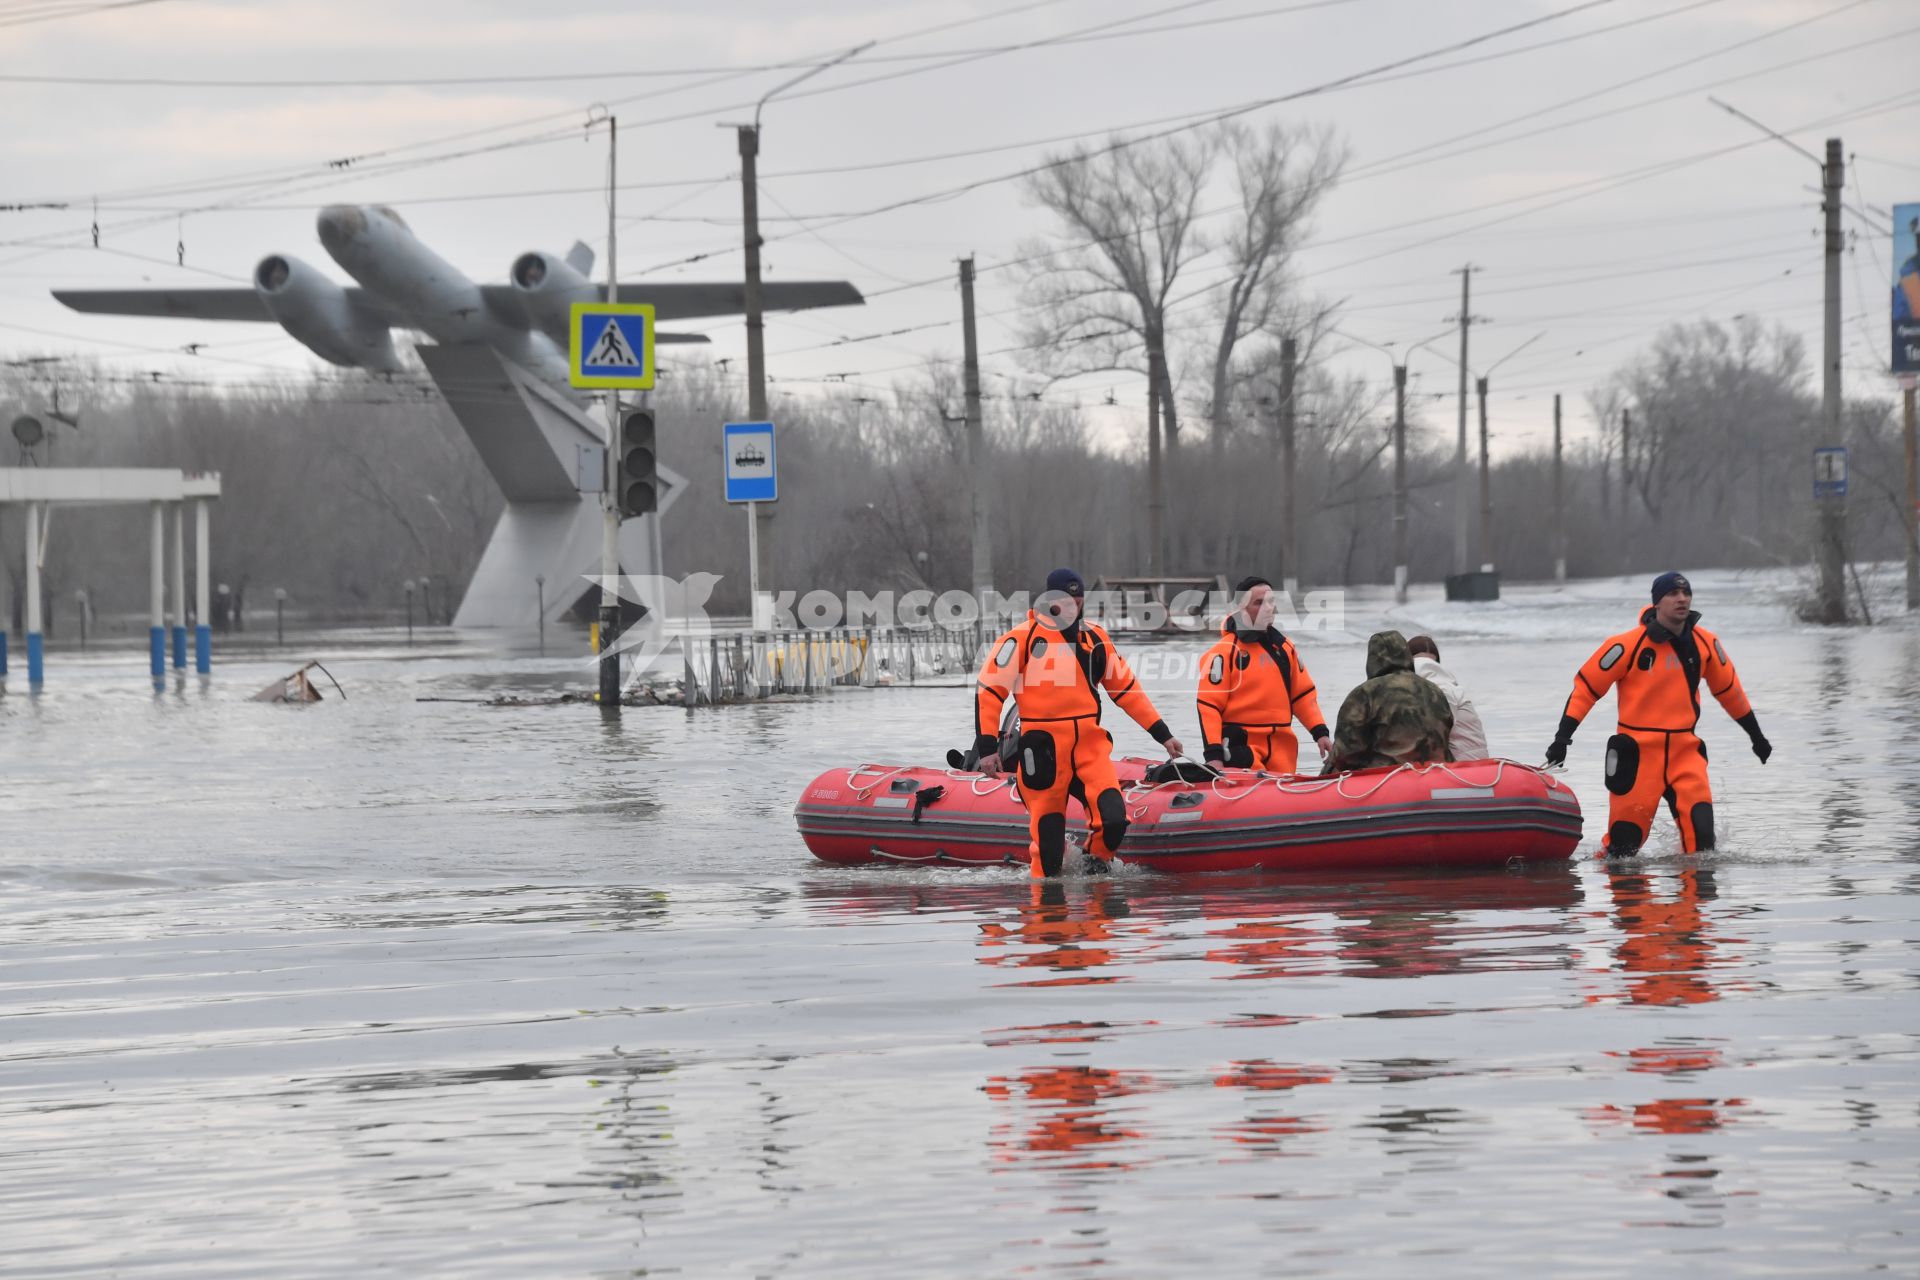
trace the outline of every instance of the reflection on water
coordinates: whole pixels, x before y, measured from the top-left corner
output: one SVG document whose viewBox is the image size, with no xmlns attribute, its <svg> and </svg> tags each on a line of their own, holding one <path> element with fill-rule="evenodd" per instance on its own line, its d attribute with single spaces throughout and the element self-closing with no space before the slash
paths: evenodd
<svg viewBox="0 0 1920 1280">
<path fill-rule="evenodd" d="M 1096 883 L 1085 895 L 1071 900 L 1064 885 L 1057 883 L 1033 883 L 1014 923 L 992 920 L 981 923 L 982 965 L 1044 969 L 1063 976 L 1025 979 L 1011 985 L 1030 986 L 1066 986 L 1118 982 L 1120 975 L 1089 972 L 1112 963 L 1118 950 L 1106 945 L 1123 937 L 1123 922 L 1131 915 L 1125 893 L 1111 882 Z M 1150 930 L 1144 921 L 1132 931 L 1137 936 L 1146 936 Z"/>
<path fill-rule="evenodd" d="M 1073 1171 L 1127 1170 L 1138 1166 L 1143 1156 L 1128 1152 L 1126 1146 L 1143 1142 L 1143 1131 L 1128 1127 L 1130 1108 L 1118 1104 L 1124 1099 L 1163 1087 L 1146 1072 L 1118 1071 L 1089 1066 L 1033 1067 L 1014 1076 L 991 1075 L 982 1090 L 990 1099 L 1014 1107 L 1021 1118 L 995 1124 L 987 1143 L 997 1161 L 1017 1163 L 1030 1160 Z"/>
<path fill-rule="evenodd" d="M 1677 1005 L 1705 1003 L 1719 998 L 1712 971 L 1734 964 L 1734 958 L 1721 954 L 1722 947 L 1740 940 L 1717 937 L 1703 907 L 1717 897 L 1714 871 L 1698 866 L 1685 866 L 1670 872 L 1624 871 L 1608 866 L 1606 879 L 1619 935 L 1613 954 L 1618 968 L 1627 975 L 1623 998 L 1634 1004 Z"/>
<path fill-rule="evenodd" d="M 1245 1114 L 1222 1127 L 1221 1135 L 1254 1158 L 1311 1155 L 1313 1150 L 1300 1139 L 1327 1131 L 1327 1126 L 1299 1113 L 1296 1091 L 1335 1083 L 1336 1073 L 1324 1067 L 1289 1065 L 1263 1059 L 1233 1062 L 1212 1082 L 1219 1089 L 1243 1091 Z"/>
<path fill-rule="evenodd" d="M 689 715 L 498 711 L 412 700 L 494 676 L 397 660 L 298 725 L 209 695 L 148 705 L 120 723 L 118 695 L 0 704 L 0 1131 L 6 1134 L 0 1270 L 23 1275 L 753 1275 L 867 1277 L 1052 1274 L 1076 1265 L 1118 1274 L 1795 1274 L 1911 1267 L 1912 1206 L 1920 1203 L 1920 1037 L 1908 1016 L 1920 979 L 1920 635 L 1729 629 L 1778 754 L 1764 771 L 1739 747 L 1715 749 L 1714 783 L 1727 834 L 1718 853 L 1455 874 L 1159 877 L 1138 871 L 1036 887 L 1018 873 L 814 867 L 792 834 L 791 797 L 825 763 L 923 754 L 929 725 L 965 722 L 965 692 L 905 690 Z M 1545 727 L 1590 639 L 1455 646 L 1492 731 L 1519 741 Z M 1596 814 L 1599 739 L 1581 739 L 1569 777 Z M 1358 661 L 1358 640 L 1308 656 L 1318 673 Z"/>
</svg>

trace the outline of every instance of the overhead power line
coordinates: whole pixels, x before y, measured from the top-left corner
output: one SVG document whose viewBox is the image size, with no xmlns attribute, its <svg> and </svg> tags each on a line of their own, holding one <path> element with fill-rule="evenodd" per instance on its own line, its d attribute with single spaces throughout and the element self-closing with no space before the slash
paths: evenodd
<svg viewBox="0 0 1920 1280">
<path fill-rule="evenodd" d="M 106 11 L 126 9 L 167 2 L 165 0 L 115 0 L 107 3 L 64 4 L 52 3 L 35 6 L 26 6 L 0 14 L 0 28 L 12 28 L 77 17 L 83 17 Z"/>
</svg>

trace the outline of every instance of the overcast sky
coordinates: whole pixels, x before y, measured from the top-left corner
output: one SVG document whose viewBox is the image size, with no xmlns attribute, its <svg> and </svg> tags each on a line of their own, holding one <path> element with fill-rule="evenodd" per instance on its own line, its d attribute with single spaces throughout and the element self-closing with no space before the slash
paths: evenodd
<svg viewBox="0 0 1920 1280">
<path fill-rule="evenodd" d="M 1345 302 L 1341 329 L 1380 344 L 1438 336 L 1458 307 L 1459 266 L 1476 264 L 1472 362 L 1481 371 L 1541 333 L 1493 376 L 1496 449 L 1547 439 L 1552 393 L 1567 394 L 1570 438 L 1591 433 L 1581 395 L 1670 321 L 1750 313 L 1802 332 L 1817 363 L 1821 299 L 1817 166 L 1708 103 L 1715 94 L 1815 152 L 1838 135 L 1852 158 L 1847 198 L 1884 221 L 1891 203 L 1920 199 L 1920 5 L 1910 0 L 1166 0 L 983 0 L 885 4 L 711 0 L 701 6 L 510 0 L 156 0 L 120 6 L 75 0 L 0 0 L 0 100 L 4 106 L 0 203 L 68 202 L 67 210 L 0 211 L 0 355 L 90 350 L 125 372 L 244 379 L 318 364 L 296 341 L 266 326 L 82 317 L 51 301 L 50 287 L 243 284 L 264 253 L 288 251 L 344 280 L 315 239 L 313 214 L 323 202 L 391 203 L 437 251 L 479 281 L 499 281 L 520 251 L 605 241 L 605 136 L 523 140 L 584 121 L 590 103 L 607 102 L 620 117 L 621 278 L 739 278 L 739 196 L 733 123 L 793 71 L 738 69 L 818 56 L 874 39 L 876 47 L 765 108 L 761 178 L 768 279 L 848 278 L 875 297 L 866 308 L 768 318 L 775 397 L 882 392 L 929 354 L 959 354 L 958 292 L 949 284 L 894 289 L 950 273 L 958 255 L 977 254 L 983 352 L 1016 344 L 1014 273 L 991 268 L 1047 225 L 1010 181 L 809 231 L 814 223 L 1013 173 L 1060 149 L 1059 140 L 1277 97 L 1570 9 L 1526 31 L 1413 63 L 1393 77 L 1264 109 L 1243 118 L 1326 124 L 1352 147 L 1349 176 L 1322 211 L 1296 267 L 1306 289 Z M 1888 240 L 1850 212 L 1857 238 L 1844 272 L 1848 392 L 1886 392 Z M 1054 389 L 1053 399 L 1120 403 L 1096 419 L 1114 433 L 1143 418 L 1144 379 L 1105 373 Z M 1418 388 L 1451 394 L 1454 366 L 1422 351 L 1411 357 Z M 739 320 L 708 324 L 716 358 L 742 354 Z M 297 87 L 287 81 L 453 79 L 472 83 Z M 1016 354 L 987 356 L 990 394 L 1021 372 Z M 1384 380 L 1387 357 L 1358 347 L 1341 363 Z M 822 349 L 832 339 L 913 328 L 914 333 Z M 1422 409 L 1429 422 L 1452 429 L 1451 399 Z M 994 52 L 1100 26 L 1092 38 Z M 108 84 L 24 82 L 17 77 L 96 79 Z M 90 247 L 96 197 L 102 252 Z"/>
</svg>

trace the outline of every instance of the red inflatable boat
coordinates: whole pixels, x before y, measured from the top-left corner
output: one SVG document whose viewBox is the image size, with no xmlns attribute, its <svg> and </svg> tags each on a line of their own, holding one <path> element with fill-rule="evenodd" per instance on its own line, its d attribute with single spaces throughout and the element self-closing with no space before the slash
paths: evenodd
<svg viewBox="0 0 1920 1280">
<path fill-rule="evenodd" d="M 1583 822 L 1578 799 L 1564 783 L 1530 766 L 1499 760 L 1397 766 L 1331 776 L 1279 776 L 1236 769 L 1202 782 L 1147 782 L 1148 760 L 1116 760 L 1131 824 L 1118 859 L 1160 871 L 1295 870 L 1483 865 L 1567 859 L 1579 841 Z M 1011 778 L 957 770 L 869 764 L 824 772 L 808 786 L 794 812 L 803 840 L 819 859 L 837 864 L 1024 865 L 1027 859 L 1028 818 Z M 1084 841 L 1085 824 L 1074 808 L 1069 840 Z"/>
</svg>

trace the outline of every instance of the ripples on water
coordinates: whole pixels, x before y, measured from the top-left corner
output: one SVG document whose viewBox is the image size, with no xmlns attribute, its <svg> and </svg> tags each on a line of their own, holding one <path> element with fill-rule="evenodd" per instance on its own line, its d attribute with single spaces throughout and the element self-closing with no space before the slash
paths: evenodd
<svg viewBox="0 0 1920 1280">
<path fill-rule="evenodd" d="M 635 713 L 611 730 L 580 708 L 509 711 L 411 701 L 418 695 L 538 686 L 559 664 L 373 653 L 334 664 L 352 696 L 302 713 L 240 701 L 281 664 L 231 664 L 205 694 L 193 686 L 149 702 L 107 665 L 67 666 L 71 687 L 0 701 L 0 1241 L 0 1273 L 26 1275 L 1032 1274 L 1083 1265 L 1104 1274 L 1844 1274 L 1912 1270 L 1920 1169 L 1915 890 L 1920 878 L 1920 645 L 1912 634 L 1778 632 L 1735 650 L 1779 754 L 1766 772 L 1725 746 L 1714 757 L 1727 846 L 1687 860 L 1667 840 L 1627 869 L 1597 862 L 1599 722 L 1582 730 L 1570 775 L 1587 804 L 1589 838 L 1573 865 L 1516 872 L 1330 879 L 1120 876 L 1041 888 L 1012 873 L 833 869 L 809 863 L 789 817 L 802 782 L 833 762 L 932 755 L 965 719 L 954 692 L 899 690 L 705 714 Z M 1530 758 L 1587 644 L 1491 642 L 1456 656 L 1496 736 Z M 1359 651 L 1325 646 L 1306 657 L 1330 688 Z"/>
</svg>

